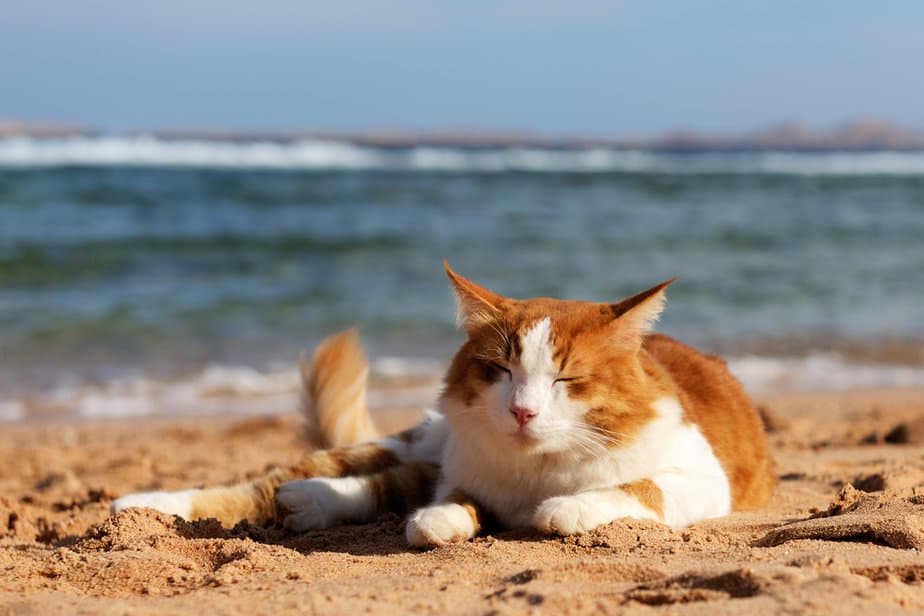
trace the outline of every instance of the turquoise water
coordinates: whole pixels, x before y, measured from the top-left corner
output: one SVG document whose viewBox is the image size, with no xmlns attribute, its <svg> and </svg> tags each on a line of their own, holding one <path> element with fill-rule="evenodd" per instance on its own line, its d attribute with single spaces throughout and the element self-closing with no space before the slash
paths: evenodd
<svg viewBox="0 0 924 616">
<path fill-rule="evenodd" d="M 564 165 L 536 170 L 516 168 L 362 166 L 353 168 L 319 165 L 297 168 L 270 165 L 122 164 L 116 162 L 0 164 L 0 387 L 7 393 L 82 381 L 98 382 L 135 375 L 174 378 L 211 364 L 265 367 L 291 363 L 299 351 L 339 328 L 358 323 L 373 355 L 446 358 L 461 338 L 454 328 L 454 307 L 440 263 L 445 256 L 457 271 L 500 292 L 516 297 L 551 296 L 613 301 L 676 275 L 660 330 L 728 354 L 795 356 L 831 351 L 863 361 L 924 364 L 924 172 L 825 167 L 825 154 L 802 155 L 809 173 L 767 169 L 731 154 L 717 164 L 713 154 L 673 156 L 669 166 L 637 168 Z"/>
</svg>

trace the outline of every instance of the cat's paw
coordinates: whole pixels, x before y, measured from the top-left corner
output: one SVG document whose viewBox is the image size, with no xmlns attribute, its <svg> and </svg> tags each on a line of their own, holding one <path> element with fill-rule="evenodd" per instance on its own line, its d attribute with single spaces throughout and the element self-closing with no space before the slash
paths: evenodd
<svg viewBox="0 0 924 616">
<path fill-rule="evenodd" d="M 550 534 L 567 535 L 582 534 L 608 521 L 607 517 L 601 516 L 594 503 L 589 502 L 577 494 L 576 496 L 562 496 L 549 498 L 541 503 L 534 514 L 533 521 L 534 527 L 544 533 Z"/>
<path fill-rule="evenodd" d="M 283 483 L 276 492 L 276 501 L 285 514 L 283 524 L 285 528 L 297 532 L 327 528 L 348 520 L 362 520 L 366 513 L 367 506 L 365 493 L 359 481 L 354 478 L 313 478 Z"/>
<path fill-rule="evenodd" d="M 473 537 L 476 531 L 474 522 L 468 510 L 460 505 L 453 503 L 444 503 L 419 509 L 408 519 L 406 530 L 406 536 L 410 545 L 423 548 L 441 546 L 450 543 L 465 541 Z"/>
<path fill-rule="evenodd" d="M 115 513 L 122 510 L 132 508 L 150 508 L 168 514 L 177 515 L 186 519 L 190 518 L 194 495 L 200 490 L 183 490 L 185 491 L 164 492 L 164 491 L 136 493 L 118 498 L 111 503 L 110 512 Z"/>
</svg>

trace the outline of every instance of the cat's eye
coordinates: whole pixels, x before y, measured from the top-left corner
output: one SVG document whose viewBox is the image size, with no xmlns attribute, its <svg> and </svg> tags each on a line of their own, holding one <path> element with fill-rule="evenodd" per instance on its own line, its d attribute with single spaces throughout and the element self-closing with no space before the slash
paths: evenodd
<svg viewBox="0 0 924 616">
<path fill-rule="evenodd" d="M 490 365 L 494 368 L 505 373 L 510 377 L 511 373 L 510 369 L 496 362 L 489 362 L 489 366 Z"/>
<path fill-rule="evenodd" d="M 579 377 L 560 377 L 556 379 L 555 379 L 553 384 L 556 383 L 565 383 L 572 382 L 578 380 Z"/>
</svg>

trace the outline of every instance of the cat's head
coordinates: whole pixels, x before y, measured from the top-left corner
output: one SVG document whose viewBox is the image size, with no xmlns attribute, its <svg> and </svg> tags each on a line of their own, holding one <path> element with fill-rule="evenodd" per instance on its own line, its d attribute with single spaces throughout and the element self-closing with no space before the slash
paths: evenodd
<svg viewBox="0 0 924 616">
<path fill-rule="evenodd" d="M 593 456 L 605 449 L 626 444 L 653 416 L 650 403 L 659 395 L 645 371 L 651 368 L 638 359 L 643 340 L 663 309 L 665 289 L 673 279 L 615 304 L 541 298 L 518 300 L 499 295 L 456 274 L 445 264 L 458 300 L 459 320 L 469 338 L 457 353 L 448 372 L 442 402 L 443 411 L 464 436 L 524 454 L 569 453 L 578 456 Z"/>
</svg>

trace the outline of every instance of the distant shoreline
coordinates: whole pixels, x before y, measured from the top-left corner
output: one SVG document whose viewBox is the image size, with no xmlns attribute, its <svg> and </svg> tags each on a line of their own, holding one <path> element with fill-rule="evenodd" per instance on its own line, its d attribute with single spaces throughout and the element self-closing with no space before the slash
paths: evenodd
<svg viewBox="0 0 924 616">
<path fill-rule="evenodd" d="M 831 152 L 924 151 L 924 130 L 912 130 L 876 120 L 859 120 L 828 130 L 817 130 L 797 124 L 783 124 L 757 131 L 737 134 L 705 133 L 690 131 L 677 131 L 649 137 L 630 137 L 574 135 L 556 136 L 525 132 L 470 130 L 384 130 L 350 131 L 300 130 L 282 131 L 199 129 L 176 130 L 172 129 L 112 131 L 73 124 L 6 121 L 0 119 L 0 139 L 22 138 L 51 139 L 148 136 L 165 141 L 199 140 L 228 143 L 270 142 L 283 144 L 309 140 L 315 140 L 386 149 L 399 149 L 421 147 L 441 147 L 476 150 L 518 148 L 537 148 L 549 150 L 581 150 L 601 148 L 613 150 L 637 150 L 667 153 L 702 152 L 757 152 L 772 151 L 818 153 Z"/>
</svg>

